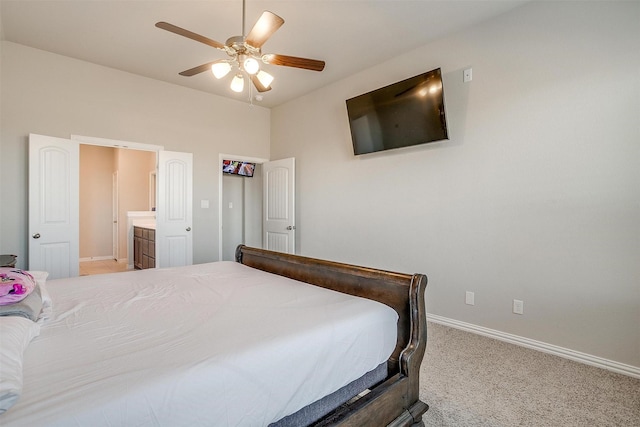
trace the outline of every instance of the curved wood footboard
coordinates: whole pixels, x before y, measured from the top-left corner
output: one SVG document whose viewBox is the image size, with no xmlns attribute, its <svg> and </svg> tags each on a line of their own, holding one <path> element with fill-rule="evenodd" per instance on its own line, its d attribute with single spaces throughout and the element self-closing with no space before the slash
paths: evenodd
<svg viewBox="0 0 640 427">
<path fill-rule="evenodd" d="M 314 425 L 319 426 L 403 426 L 422 425 L 422 415 L 428 410 L 428 406 L 419 400 L 419 374 L 427 343 L 426 314 L 424 294 L 428 278 L 422 274 L 409 275 L 265 250 L 240 245 L 236 250 L 236 261 L 248 266 L 325 288 L 378 301 L 391 307 L 399 314 L 396 348 L 388 361 L 389 377 L 362 397 L 328 415 Z"/>
</svg>

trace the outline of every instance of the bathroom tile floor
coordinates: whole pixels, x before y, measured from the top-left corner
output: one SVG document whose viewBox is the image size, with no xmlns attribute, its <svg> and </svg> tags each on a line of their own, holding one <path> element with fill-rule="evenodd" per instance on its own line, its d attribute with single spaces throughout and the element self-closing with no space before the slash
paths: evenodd
<svg viewBox="0 0 640 427">
<path fill-rule="evenodd" d="M 123 262 L 118 262 L 114 260 L 97 260 L 95 261 L 90 261 L 80 262 L 79 272 L 81 276 L 102 274 L 127 271 L 127 264 Z"/>
</svg>

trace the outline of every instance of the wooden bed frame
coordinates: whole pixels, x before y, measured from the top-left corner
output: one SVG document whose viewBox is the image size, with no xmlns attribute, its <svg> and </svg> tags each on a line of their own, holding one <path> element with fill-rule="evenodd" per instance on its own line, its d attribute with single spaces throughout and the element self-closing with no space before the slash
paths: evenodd
<svg viewBox="0 0 640 427">
<path fill-rule="evenodd" d="M 428 409 L 428 405 L 419 400 L 419 373 L 427 342 L 426 319 L 424 294 L 428 278 L 421 274 L 408 275 L 276 252 L 239 245 L 236 251 L 236 261 L 248 266 L 329 289 L 378 301 L 392 307 L 398 314 L 398 337 L 395 350 L 387 362 L 389 374 L 385 380 L 371 389 L 369 393 L 356 400 L 337 409 L 312 425 L 319 427 L 330 426 L 351 426 L 355 427 L 370 426 L 424 426 L 422 416 Z"/>
</svg>

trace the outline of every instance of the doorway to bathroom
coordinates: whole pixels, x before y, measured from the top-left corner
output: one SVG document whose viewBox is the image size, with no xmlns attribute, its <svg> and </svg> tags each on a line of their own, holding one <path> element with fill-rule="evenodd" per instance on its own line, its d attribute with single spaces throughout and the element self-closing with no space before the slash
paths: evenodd
<svg viewBox="0 0 640 427">
<path fill-rule="evenodd" d="M 123 271 L 130 267 L 127 222 L 127 211 L 155 211 L 155 182 L 150 178 L 155 176 L 157 160 L 156 152 L 85 144 L 80 144 L 79 223 L 79 241 L 80 275 L 100 274 L 106 272 Z"/>
</svg>

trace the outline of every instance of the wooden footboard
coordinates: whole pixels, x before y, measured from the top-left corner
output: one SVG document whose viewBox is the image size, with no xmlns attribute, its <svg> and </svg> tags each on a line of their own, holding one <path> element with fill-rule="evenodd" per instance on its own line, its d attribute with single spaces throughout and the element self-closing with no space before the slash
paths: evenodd
<svg viewBox="0 0 640 427">
<path fill-rule="evenodd" d="M 251 267 L 322 287 L 353 295 L 378 301 L 391 307 L 399 314 L 397 346 L 388 361 L 389 377 L 364 396 L 350 404 L 340 408 L 319 421 L 315 426 L 422 426 L 422 415 L 428 410 L 428 406 L 419 400 L 419 373 L 427 342 L 425 301 L 424 294 L 428 278 L 422 274 L 408 275 L 270 251 L 240 245 L 236 250 L 236 261 Z"/>
</svg>

